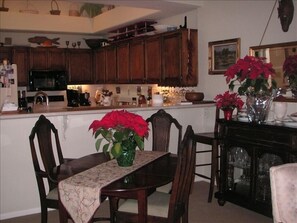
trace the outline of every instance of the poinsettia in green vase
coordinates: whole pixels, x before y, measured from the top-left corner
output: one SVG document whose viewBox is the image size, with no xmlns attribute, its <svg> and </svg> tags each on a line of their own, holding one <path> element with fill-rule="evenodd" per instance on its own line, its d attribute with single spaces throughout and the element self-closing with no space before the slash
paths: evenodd
<svg viewBox="0 0 297 223">
<path fill-rule="evenodd" d="M 148 137 L 149 128 L 148 127 L 148 123 L 139 115 L 129 112 L 125 110 L 116 110 L 108 113 L 100 120 L 93 121 L 89 128 L 93 130 L 93 134 L 96 139 L 96 150 L 98 151 L 103 141 L 107 142 L 103 147 L 103 151 L 109 154 L 111 158 L 116 158 L 119 166 L 132 166 L 134 159 L 137 146 L 140 150 L 144 150 L 144 138 Z"/>
</svg>

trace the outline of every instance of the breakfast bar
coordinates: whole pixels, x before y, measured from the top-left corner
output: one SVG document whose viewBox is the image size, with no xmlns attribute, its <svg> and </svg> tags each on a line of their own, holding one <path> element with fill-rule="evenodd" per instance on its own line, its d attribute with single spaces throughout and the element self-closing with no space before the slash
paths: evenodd
<svg viewBox="0 0 297 223">
<path fill-rule="evenodd" d="M 33 113 L 5 113 L 0 115 L 1 143 L 0 157 L 1 195 L 1 200 L 5 201 L 1 207 L 4 213 L 21 212 L 26 210 L 30 210 L 34 211 L 40 204 L 37 186 L 32 163 L 32 159 L 30 151 L 29 136 L 33 127 L 41 114 L 45 115 L 55 126 L 58 130 L 62 151 L 65 158 L 79 158 L 96 152 L 94 139 L 91 131 L 88 130 L 90 125 L 94 120 L 101 119 L 105 114 L 113 109 L 124 109 L 139 114 L 145 119 L 149 117 L 160 109 L 163 109 L 177 119 L 183 127 L 190 124 L 194 127 L 194 131 L 212 131 L 214 124 L 214 120 L 215 108 L 214 103 L 203 103 L 199 104 L 151 106 L 145 106 L 141 107 L 135 106 L 107 107 L 96 107 L 60 108 L 49 108 L 48 111 L 33 111 Z M 144 142 L 144 150 L 151 150 L 152 146 L 151 132 L 148 137 Z M 173 145 L 176 145 L 177 141 L 174 136 L 169 143 Z M 176 146 L 171 146 L 170 153 L 176 153 Z M 12 168 L 12 165 L 14 165 L 22 168 Z"/>
</svg>

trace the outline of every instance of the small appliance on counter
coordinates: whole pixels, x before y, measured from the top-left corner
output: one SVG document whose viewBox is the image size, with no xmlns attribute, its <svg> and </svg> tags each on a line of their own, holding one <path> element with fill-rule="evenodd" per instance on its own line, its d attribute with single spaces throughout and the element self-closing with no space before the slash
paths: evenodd
<svg viewBox="0 0 297 223">
<path fill-rule="evenodd" d="M 70 107 L 78 107 L 79 105 L 79 95 L 78 90 L 68 89 L 66 90 L 67 96 L 67 102 L 68 100 L 67 106 Z"/>
<path fill-rule="evenodd" d="M 27 110 L 28 106 L 27 98 L 26 95 L 26 91 L 22 90 L 23 91 L 18 91 L 18 106 L 19 110 Z"/>
<path fill-rule="evenodd" d="M 90 97 L 90 93 L 84 92 L 86 93 L 82 93 L 78 94 L 80 95 L 79 97 L 80 105 L 83 106 L 90 106 L 90 99 L 89 101 Z"/>
</svg>

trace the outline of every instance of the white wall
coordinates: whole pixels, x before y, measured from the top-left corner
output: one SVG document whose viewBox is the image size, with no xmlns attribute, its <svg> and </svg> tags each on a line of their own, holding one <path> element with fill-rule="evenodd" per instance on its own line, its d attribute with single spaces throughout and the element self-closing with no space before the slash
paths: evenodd
<svg viewBox="0 0 297 223">
<path fill-rule="evenodd" d="M 236 38 L 241 38 L 241 56 L 248 54 L 248 48 L 259 44 L 262 35 L 272 8 L 275 1 L 204 1 L 204 5 L 196 10 L 161 21 L 159 23 L 179 25 L 183 25 L 184 15 L 188 15 L 188 28 L 198 28 L 199 62 L 199 84 L 197 90 L 205 92 L 205 99 L 213 99 L 216 94 L 224 91 L 228 88 L 222 75 L 208 75 L 208 42 Z M 28 131 L 24 134 L 23 129 L 17 121 L 12 123 L 13 128 L 5 132 L 9 135 L 1 135 L 1 139 L 6 141 L 1 143 L 1 156 L 3 155 L 4 149 L 10 157 L 18 157 L 14 165 L 11 159 L 5 160 L 5 165 L 1 161 L 1 171 L 8 171 L 5 175 L 9 181 L 5 182 L 1 181 L 1 216 L 11 217 L 28 213 L 33 210 L 37 211 L 38 201 L 36 194 L 36 186 L 34 177 L 24 175 L 23 178 L 15 179 L 13 174 L 9 175 L 13 169 L 18 169 L 27 173 L 32 172 L 32 167 L 28 160 L 30 160 L 28 136 L 29 130 L 35 121 L 28 119 L 25 124 Z M 297 13 L 296 11 L 297 5 L 295 0 L 295 10 L 294 19 L 288 32 L 284 33 L 281 29 L 280 23 L 275 9 L 262 44 L 268 44 L 293 41 L 297 41 Z M 15 184 L 22 185 L 24 190 L 21 192 L 29 194 L 29 198 L 24 196 L 24 201 L 19 200 L 19 196 L 15 203 L 10 194 L 4 194 L 3 186 L 6 189 Z M 25 44 L 20 40 L 27 39 L 29 34 L 9 33 L 13 38 L 14 44 Z M 21 183 L 24 178 L 31 180 L 35 186 L 31 187 L 29 192 L 25 189 L 29 186 Z M 10 142 L 15 140 L 25 143 L 24 146 L 14 147 L 9 145 Z M 211 127 L 211 123 L 208 122 L 210 113 L 205 111 L 204 115 L 205 119 L 203 125 Z M 89 120 L 82 120 L 78 119 L 71 124 L 74 125 L 83 125 L 80 123 L 89 123 Z M 173 114 L 181 119 L 185 116 L 177 111 Z M 191 122 L 193 116 L 186 116 L 185 124 Z M 53 119 L 54 124 L 61 127 L 61 120 Z M 93 152 L 92 151 L 76 151 L 79 155 L 85 152 Z M 70 155 L 73 153 L 68 149 L 65 155 Z M 83 37 L 69 36 L 74 39 L 80 39 Z M 26 202 L 34 202 L 26 207 Z M 5 33 L 1 32 L 0 41 Z M 79 133 L 73 135 L 74 139 Z M 72 126 L 74 131 L 76 126 Z M 7 145 L 3 149 L 2 145 Z M 62 42 L 69 37 L 67 36 Z"/>
</svg>

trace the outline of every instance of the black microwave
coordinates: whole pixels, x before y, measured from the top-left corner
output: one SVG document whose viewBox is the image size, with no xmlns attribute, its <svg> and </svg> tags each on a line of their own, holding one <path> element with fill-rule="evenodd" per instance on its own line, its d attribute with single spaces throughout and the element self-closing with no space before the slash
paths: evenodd
<svg viewBox="0 0 297 223">
<path fill-rule="evenodd" d="M 29 75 L 29 87 L 28 91 L 37 91 L 41 90 L 48 91 L 53 91 L 66 90 L 67 88 L 67 75 L 66 71 L 58 70 L 30 70 Z"/>
</svg>

